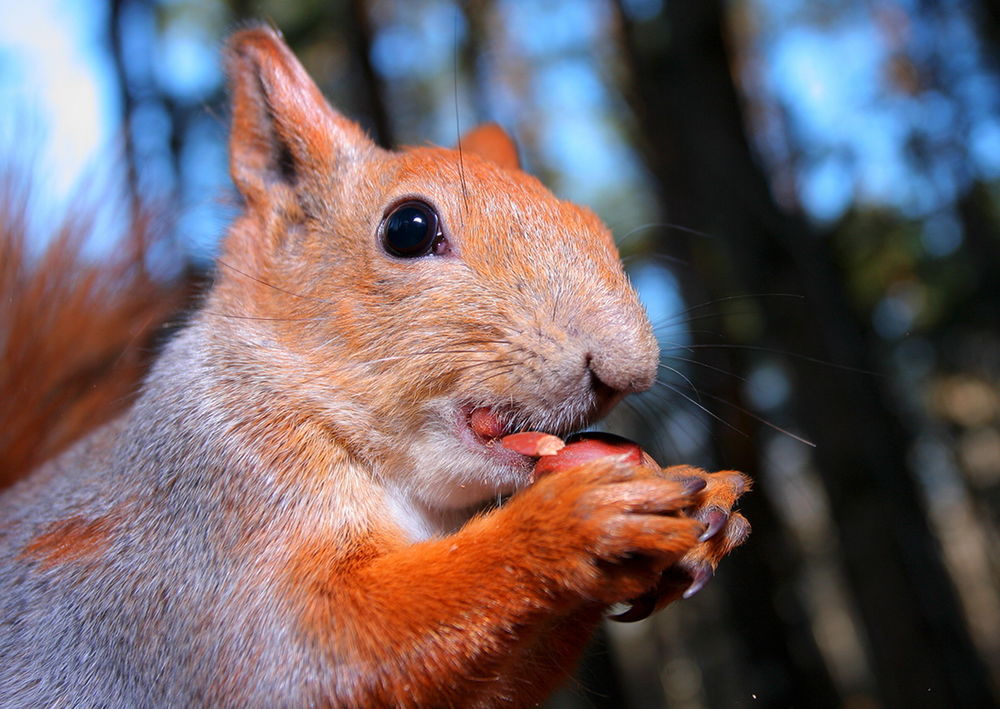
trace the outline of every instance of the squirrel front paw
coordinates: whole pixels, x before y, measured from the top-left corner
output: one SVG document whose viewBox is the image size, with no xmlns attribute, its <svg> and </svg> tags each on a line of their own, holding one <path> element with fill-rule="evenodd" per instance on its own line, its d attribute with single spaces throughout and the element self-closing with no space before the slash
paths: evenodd
<svg viewBox="0 0 1000 709">
<path fill-rule="evenodd" d="M 733 511 L 733 507 L 740 496 L 750 488 L 750 479 L 736 471 L 707 472 L 691 466 L 673 466 L 662 470 L 662 477 L 680 482 L 703 480 L 706 486 L 695 496 L 693 506 L 684 512 L 704 525 L 696 545 L 675 564 L 664 571 L 656 587 L 630 602 L 630 609 L 611 617 L 620 622 L 631 622 L 642 619 L 679 598 L 689 598 L 702 589 L 713 576 L 721 559 L 746 540 L 750 532 L 750 524 L 741 513 Z"/>
<path fill-rule="evenodd" d="M 619 476 L 625 471 L 634 479 L 645 479 L 646 489 L 656 487 L 649 479 L 667 481 L 678 485 L 668 505 L 658 513 L 650 508 L 644 516 L 669 514 L 669 521 L 659 520 L 658 524 L 673 527 L 673 536 L 665 528 L 659 540 L 649 524 L 633 518 L 633 523 L 647 524 L 644 534 L 634 538 L 632 549 L 613 533 L 597 546 L 617 539 L 624 556 L 605 555 L 605 561 L 615 561 L 618 569 L 635 570 L 640 566 L 653 575 L 641 593 L 629 598 L 630 608 L 612 619 L 627 622 L 644 618 L 672 601 L 694 595 L 711 579 L 720 560 L 747 539 L 751 528 L 746 518 L 732 510 L 736 500 L 751 487 L 749 478 L 736 471 L 709 473 L 696 467 L 680 465 L 663 469 L 635 443 L 614 435 L 587 433 L 565 444 L 556 437 L 536 432 L 528 432 L 503 438 L 504 445 L 523 454 L 539 458 L 535 467 L 536 487 L 552 475 L 568 486 L 587 478 L 597 484 L 611 481 L 609 464 L 616 463 Z M 698 533 L 687 549 L 681 550 L 687 537 L 676 534 L 685 522 L 696 525 Z M 663 561 L 666 549 L 677 556 L 656 573 L 654 560 Z M 594 511 L 583 507 L 575 512 L 585 520 L 590 518 Z M 651 550 L 657 550 L 652 558 L 647 557 Z M 644 539 L 643 545 L 634 543 L 640 538 Z"/>
<path fill-rule="evenodd" d="M 607 456 L 550 472 L 519 493 L 503 508 L 511 528 L 525 532 L 532 551 L 532 563 L 538 565 L 537 573 L 551 578 L 555 593 L 568 593 L 579 601 L 612 604 L 628 601 L 656 587 L 664 570 L 678 563 L 695 548 L 705 528 L 704 523 L 682 511 L 692 507 L 706 483 L 698 478 L 673 479 L 656 474 L 619 456 Z"/>
</svg>

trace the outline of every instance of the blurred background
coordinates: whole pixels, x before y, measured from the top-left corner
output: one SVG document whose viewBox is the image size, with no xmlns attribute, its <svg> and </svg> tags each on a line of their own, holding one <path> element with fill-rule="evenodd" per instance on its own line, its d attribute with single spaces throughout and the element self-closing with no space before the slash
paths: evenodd
<svg viewBox="0 0 1000 709">
<path fill-rule="evenodd" d="M 5 158 L 31 172 L 33 233 L 43 245 L 48 224 L 83 199 L 97 214 L 88 253 L 97 261 L 117 248 L 115 218 L 143 205 L 168 218 L 169 232 L 146 257 L 154 278 L 197 288 L 210 278 L 212 255 L 237 202 L 226 174 L 227 107 L 218 51 L 227 33 L 249 18 L 266 19 L 282 32 L 331 101 L 384 145 L 455 144 L 458 134 L 487 119 L 499 122 L 518 139 L 524 164 L 562 197 L 591 206 L 611 227 L 658 331 L 665 356 L 657 389 L 624 405 L 606 427 L 639 440 L 663 462 L 745 470 L 757 483 L 741 506 L 755 530 L 701 594 L 639 624 L 608 624 L 572 684 L 550 702 L 550 707 L 987 707 L 997 705 L 1000 670 L 1000 6 L 998 0 L 377 0 L 31 0 L 0 0 L 0 142 Z M 97 194 L 93 185 L 110 182 L 120 189 Z"/>
</svg>

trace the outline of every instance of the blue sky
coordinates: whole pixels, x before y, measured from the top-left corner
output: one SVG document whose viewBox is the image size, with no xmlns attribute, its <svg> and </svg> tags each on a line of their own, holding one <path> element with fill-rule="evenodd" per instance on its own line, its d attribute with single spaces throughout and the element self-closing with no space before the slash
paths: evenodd
<svg viewBox="0 0 1000 709">
<path fill-rule="evenodd" d="M 34 172 L 57 197 L 65 199 L 100 153 L 100 149 L 111 145 L 117 129 L 117 101 L 106 78 L 112 68 L 98 44 L 98 27 L 103 25 L 102 4 L 69 0 L 0 0 L 0 79 L 0 146 L 22 159 L 30 159 L 37 166 Z"/>
</svg>

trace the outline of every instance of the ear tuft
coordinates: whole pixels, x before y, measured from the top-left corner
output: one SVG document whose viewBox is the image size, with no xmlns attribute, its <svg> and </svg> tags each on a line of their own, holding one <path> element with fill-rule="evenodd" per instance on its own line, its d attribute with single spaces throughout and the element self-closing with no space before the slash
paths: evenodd
<svg viewBox="0 0 1000 709">
<path fill-rule="evenodd" d="M 486 123 L 478 126 L 462 136 L 458 147 L 463 151 L 471 153 L 490 161 L 506 169 L 516 170 L 520 168 L 517 145 L 513 139 L 496 123 Z"/>
</svg>

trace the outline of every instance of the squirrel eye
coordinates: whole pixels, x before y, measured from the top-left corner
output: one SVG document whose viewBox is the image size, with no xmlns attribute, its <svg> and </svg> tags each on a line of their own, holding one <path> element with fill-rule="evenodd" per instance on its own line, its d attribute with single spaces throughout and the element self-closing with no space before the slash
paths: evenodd
<svg viewBox="0 0 1000 709">
<path fill-rule="evenodd" d="M 431 206 L 421 201 L 413 200 L 398 204 L 383 220 L 381 232 L 382 242 L 386 251 L 392 255 L 404 258 L 414 258 L 441 251 L 443 238 L 437 213 Z"/>
</svg>

